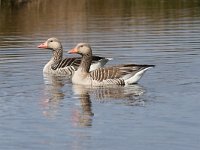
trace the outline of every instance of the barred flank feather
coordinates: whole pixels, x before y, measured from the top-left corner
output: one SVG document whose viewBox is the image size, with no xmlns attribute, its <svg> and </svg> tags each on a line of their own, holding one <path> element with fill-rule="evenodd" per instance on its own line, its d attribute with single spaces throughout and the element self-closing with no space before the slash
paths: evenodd
<svg viewBox="0 0 200 150">
<path fill-rule="evenodd" d="M 108 79 L 115 79 L 117 74 L 117 68 L 100 68 L 96 70 L 95 70 L 91 72 L 90 71 L 90 76 L 91 76 L 93 80 L 102 81 Z"/>
<path fill-rule="evenodd" d="M 62 68 L 68 66 L 73 66 L 78 67 L 80 65 L 81 59 L 79 58 L 66 58 L 64 59 L 63 59 L 59 66 L 59 68 Z"/>
<path fill-rule="evenodd" d="M 130 64 L 126 65 L 122 65 L 110 67 L 104 68 L 100 68 L 94 71 L 90 72 L 90 77 L 93 79 L 91 80 L 95 80 L 99 82 L 104 82 L 104 84 L 112 84 L 121 85 L 125 84 L 125 83 L 124 79 L 132 77 L 135 74 L 145 69 L 150 67 L 154 67 L 154 65 L 143 65 Z"/>
</svg>

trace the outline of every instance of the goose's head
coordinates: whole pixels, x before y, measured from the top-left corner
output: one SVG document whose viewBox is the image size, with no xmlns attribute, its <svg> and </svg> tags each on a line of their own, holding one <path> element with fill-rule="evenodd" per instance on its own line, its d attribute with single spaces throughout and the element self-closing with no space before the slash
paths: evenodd
<svg viewBox="0 0 200 150">
<path fill-rule="evenodd" d="M 69 54 L 76 54 L 85 55 L 92 54 L 92 50 L 89 44 L 87 43 L 80 43 L 76 45 L 76 47 L 68 51 Z"/>
<path fill-rule="evenodd" d="M 62 47 L 61 43 L 57 38 L 53 37 L 51 38 L 50 38 L 45 42 L 39 45 L 38 48 L 50 49 L 53 50 L 62 49 Z"/>
</svg>

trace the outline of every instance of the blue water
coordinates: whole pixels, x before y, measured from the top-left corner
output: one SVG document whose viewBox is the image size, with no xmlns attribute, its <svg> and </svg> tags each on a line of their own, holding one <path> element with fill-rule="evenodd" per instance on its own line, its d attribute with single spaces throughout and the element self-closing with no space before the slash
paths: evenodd
<svg viewBox="0 0 200 150">
<path fill-rule="evenodd" d="M 16 14 L 9 15 L 4 12 L 1 16 L 5 15 L 17 25 L 15 26 L 3 19 L 0 27 L 0 146 L 1 150 L 22 149 L 51 149 L 112 150 L 131 149 L 154 150 L 158 149 L 167 150 L 195 150 L 200 149 L 200 103 L 199 98 L 200 76 L 200 23 L 199 6 L 175 9 L 166 8 L 160 12 L 155 12 L 152 6 L 147 10 L 142 7 L 136 10 L 137 13 L 123 13 L 126 7 L 119 6 L 115 7 L 107 6 L 102 13 L 90 13 L 78 6 L 71 10 L 65 2 L 59 3 L 59 9 L 55 10 L 50 7 L 51 13 L 42 13 L 40 9 L 35 14 L 33 4 L 29 3 L 18 10 Z M 108 66 L 127 63 L 154 64 L 157 66 L 146 73 L 138 84 L 126 87 L 91 88 L 72 85 L 70 79 L 48 76 L 44 77 L 42 71 L 43 67 L 51 57 L 51 51 L 36 48 L 41 43 L 53 36 L 59 38 L 65 50 L 71 49 L 79 42 L 87 42 L 92 45 L 93 53 L 102 56 L 111 57 L 115 59 L 109 62 Z M 23 14 L 25 21 L 21 22 Z M 43 12 L 50 12 L 44 8 Z M 65 53 L 65 57 L 72 56 Z M 134 12 L 133 8 L 129 9 Z"/>
</svg>

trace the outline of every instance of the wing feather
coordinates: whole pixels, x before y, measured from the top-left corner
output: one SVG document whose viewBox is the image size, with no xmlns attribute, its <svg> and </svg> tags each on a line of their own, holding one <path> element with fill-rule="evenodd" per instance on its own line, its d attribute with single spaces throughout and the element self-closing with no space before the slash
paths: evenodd
<svg viewBox="0 0 200 150">
<path fill-rule="evenodd" d="M 149 67 L 154 67 L 154 65 L 143 65 L 131 64 L 127 64 L 125 65 L 120 65 L 104 68 L 100 68 L 90 72 L 90 76 L 92 79 L 100 82 L 104 80 L 111 79 L 116 79 L 123 78 L 125 76 L 130 74 L 131 77 L 133 75 L 140 71 Z"/>
<path fill-rule="evenodd" d="M 80 65 L 81 61 L 81 57 L 76 57 L 72 58 L 66 58 L 61 61 L 57 67 L 58 68 L 63 68 L 67 66 L 73 66 L 78 67 Z M 96 63 L 101 60 L 103 59 L 107 59 L 105 57 L 95 56 L 93 56 L 92 59 L 92 63 Z"/>
</svg>

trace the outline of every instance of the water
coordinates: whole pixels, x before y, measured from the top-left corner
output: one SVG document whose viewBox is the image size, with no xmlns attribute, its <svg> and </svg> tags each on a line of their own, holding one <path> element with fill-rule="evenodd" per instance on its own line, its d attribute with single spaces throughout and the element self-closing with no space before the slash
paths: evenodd
<svg viewBox="0 0 200 150">
<path fill-rule="evenodd" d="M 128 149 L 144 149 L 153 150 L 158 149 L 167 150 L 171 149 L 182 150 L 196 150 L 200 148 L 200 124 L 199 109 L 200 105 L 199 98 L 200 79 L 199 75 L 200 55 L 200 6 L 198 1 L 154 1 L 150 2 L 146 0 L 138 1 L 70 1 L 57 2 L 48 0 L 42 1 L 38 0 L 21 4 L 14 4 L 10 6 L 1 0 L 0 15 L 0 140 L 0 149 L 80 149 L 84 150 L 103 149 Z M 65 50 L 71 49 L 79 42 L 89 42 L 92 46 L 94 53 L 99 55 L 115 58 L 107 64 L 109 65 L 130 63 L 155 64 L 156 67 L 148 71 L 140 81 L 138 85 L 123 87 L 90 88 L 72 85 L 69 79 L 48 76 L 44 77 L 42 73 L 42 68 L 52 55 L 50 51 L 36 48 L 37 46 L 51 36 L 58 37 L 61 41 Z M 70 55 L 65 53 L 66 57 Z"/>
</svg>

